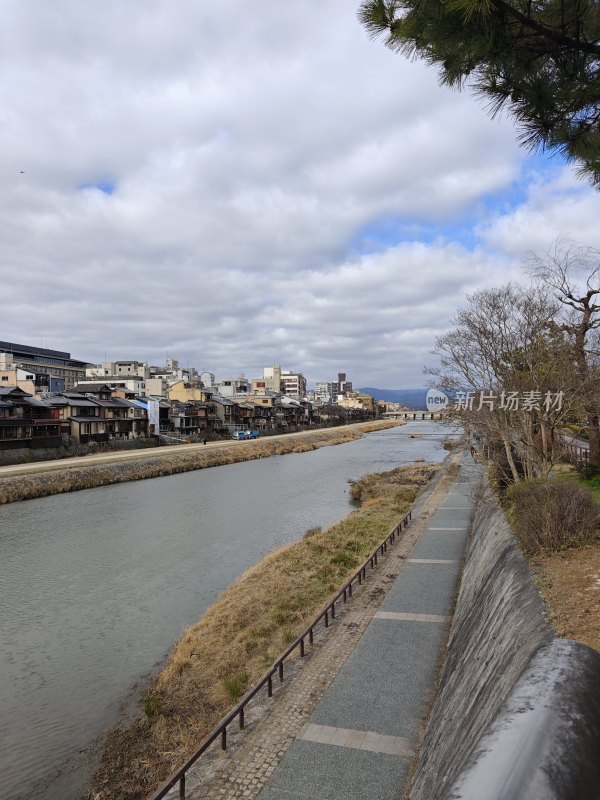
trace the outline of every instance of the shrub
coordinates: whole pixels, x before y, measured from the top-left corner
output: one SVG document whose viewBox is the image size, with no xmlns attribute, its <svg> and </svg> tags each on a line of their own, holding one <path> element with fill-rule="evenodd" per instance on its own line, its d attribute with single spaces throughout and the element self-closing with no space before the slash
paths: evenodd
<svg viewBox="0 0 600 800">
<path fill-rule="evenodd" d="M 149 691 L 143 695 L 141 699 L 144 711 L 148 718 L 155 718 L 163 714 L 163 709 L 162 700 L 160 696 Z"/>
<path fill-rule="evenodd" d="M 582 461 L 577 461 L 575 467 L 575 468 L 580 477 L 586 480 L 589 480 L 600 476 L 600 465 L 598 462 Z"/>
<path fill-rule="evenodd" d="M 563 550 L 595 539 L 598 535 L 599 507 L 595 502 L 590 490 L 568 481 L 552 480 L 537 480 L 512 485 L 507 491 L 506 498 L 510 506 L 510 515 L 514 530 L 521 545 L 527 553 L 532 554 L 542 551 L 552 551 Z"/>
<path fill-rule="evenodd" d="M 322 529 L 321 526 L 316 526 L 311 528 L 306 531 L 303 537 L 305 539 L 310 538 L 316 535 L 321 533 Z"/>
</svg>

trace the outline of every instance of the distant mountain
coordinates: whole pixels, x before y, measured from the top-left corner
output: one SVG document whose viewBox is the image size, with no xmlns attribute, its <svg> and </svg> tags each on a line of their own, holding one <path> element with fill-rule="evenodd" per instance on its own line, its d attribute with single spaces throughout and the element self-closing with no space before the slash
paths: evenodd
<svg viewBox="0 0 600 800">
<path fill-rule="evenodd" d="M 376 400 L 380 400 L 390 402 L 397 402 L 410 409 L 419 410 L 426 410 L 426 399 L 427 389 L 418 389 L 396 390 L 382 389 L 371 387 L 360 388 L 359 391 L 373 396 Z"/>
</svg>

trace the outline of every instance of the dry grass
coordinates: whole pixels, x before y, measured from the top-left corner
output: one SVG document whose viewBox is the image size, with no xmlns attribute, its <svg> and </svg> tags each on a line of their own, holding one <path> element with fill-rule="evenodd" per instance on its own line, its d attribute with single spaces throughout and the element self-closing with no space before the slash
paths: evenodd
<svg viewBox="0 0 600 800">
<path fill-rule="evenodd" d="M 167 447 L 159 455 L 143 456 L 138 459 L 125 462 L 70 468 L 65 464 L 63 469 L 0 479 L 0 504 L 123 482 L 163 476 L 182 472 L 278 455 L 311 451 L 324 446 L 341 444 L 361 438 L 365 433 L 396 426 L 396 422 L 374 421 L 340 428 L 324 429 L 270 439 L 266 437 L 258 440 L 238 443 L 227 442 L 218 447 L 196 448 L 189 452 L 170 452 Z"/>
<path fill-rule="evenodd" d="M 600 544 L 589 544 L 577 549 L 536 557 L 530 564 L 537 586 L 549 609 L 551 621 L 558 635 L 580 641 L 600 652 Z"/>
<path fill-rule="evenodd" d="M 419 490 L 432 476 L 438 468 L 423 464 L 363 478 L 353 485 L 353 495 L 362 499 L 362 507 L 328 530 L 311 529 L 300 541 L 276 551 L 246 573 L 224 593 L 197 624 L 189 628 L 173 648 L 166 666 L 151 682 L 142 700 L 144 715 L 130 727 L 116 729 L 109 734 L 103 760 L 90 796 L 100 800 L 141 800 L 162 780 L 182 763 L 203 737 L 302 630 L 409 508 Z"/>
</svg>

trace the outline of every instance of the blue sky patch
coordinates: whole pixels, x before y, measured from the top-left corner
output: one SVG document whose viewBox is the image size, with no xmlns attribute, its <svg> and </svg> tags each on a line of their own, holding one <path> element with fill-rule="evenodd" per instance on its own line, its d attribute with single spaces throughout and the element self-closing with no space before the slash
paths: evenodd
<svg viewBox="0 0 600 800">
<path fill-rule="evenodd" d="M 83 183 L 78 186 L 78 190 L 95 189 L 100 191 L 109 196 L 113 194 L 115 190 L 115 184 L 111 182 L 107 181 L 99 181 L 97 182 L 89 182 Z"/>
<path fill-rule="evenodd" d="M 431 245 L 437 242 L 454 242 L 472 251 L 482 243 L 477 232 L 480 225 L 500 216 L 508 214 L 527 201 L 529 189 L 539 174 L 545 181 L 559 175 L 568 162 L 561 155 L 546 152 L 532 154 L 524 160 L 518 177 L 507 187 L 482 196 L 467 207 L 462 213 L 445 223 L 438 220 L 431 221 L 402 215 L 386 215 L 371 221 L 357 231 L 348 244 L 347 253 L 349 257 L 380 252 L 407 242 L 420 242 Z"/>
</svg>

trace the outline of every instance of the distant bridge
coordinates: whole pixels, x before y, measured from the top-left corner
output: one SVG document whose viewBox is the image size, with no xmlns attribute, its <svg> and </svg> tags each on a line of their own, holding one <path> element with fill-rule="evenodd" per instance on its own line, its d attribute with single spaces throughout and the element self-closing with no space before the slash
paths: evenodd
<svg viewBox="0 0 600 800">
<path fill-rule="evenodd" d="M 388 419 L 420 420 L 428 420 L 443 419 L 445 415 L 441 412 L 404 411 L 395 411 L 391 412 L 384 412 L 379 418 Z"/>
</svg>

